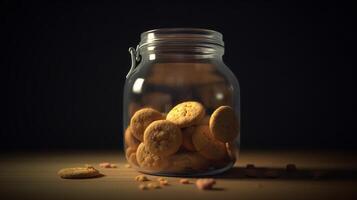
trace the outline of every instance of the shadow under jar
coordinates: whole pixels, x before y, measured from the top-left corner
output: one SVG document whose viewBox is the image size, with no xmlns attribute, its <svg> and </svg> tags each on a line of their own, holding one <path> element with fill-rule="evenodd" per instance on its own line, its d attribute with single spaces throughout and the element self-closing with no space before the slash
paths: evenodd
<svg viewBox="0 0 357 200">
<path fill-rule="evenodd" d="M 123 111 L 124 145 L 126 158 L 133 168 L 143 173 L 170 176 L 192 176 L 211 175 L 223 172 L 231 168 L 238 158 L 240 139 L 240 94 L 238 81 L 234 75 L 221 59 L 224 53 L 224 44 L 220 33 L 212 30 L 185 28 L 172 28 L 151 30 L 141 34 L 141 41 L 137 48 L 129 48 L 132 58 L 132 65 L 127 77 L 124 90 L 124 107 Z"/>
</svg>

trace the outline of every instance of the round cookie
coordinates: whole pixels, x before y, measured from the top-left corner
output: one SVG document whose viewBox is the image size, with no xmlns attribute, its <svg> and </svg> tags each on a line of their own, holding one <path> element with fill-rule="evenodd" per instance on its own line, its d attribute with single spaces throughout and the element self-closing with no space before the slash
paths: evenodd
<svg viewBox="0 0 357 200">
<path fill-rule="evenodd" d="M 227 155 L 226 147 L 225 144 L 215 139 L 210 132 L 209 127 L 204 125 L 200 126 L 197 126 L 196 130 L 192 136 L 192 141 L 197 151 L 203 156 L 208 159 L 213 160 L 219 160 L 224 159 Z"/>
<path fill-rule="evenodd" d="M 67 179 L 77 179 L 88 178 L 92 178 L 97 177 L 102 175 L 99 172 L 99 171 L 92 167 L 76 167 L 74 168 L 65 168 L 58 171 L 58 175 L 62 178 Z"/>
<path fill-rule="evenodd" d="M 136 153 L 136 149 L 132 148 L 133 147 L 130 147 L 126 148 L 125 154 L 127 159 L 128 159 L 131 154 L 134 153 L 135 154 Z"/>
<path fill-rule="evenodd" d="M 192 142 L 192 136 L 195 130 L 195 126 L 191 126 L 191 127 L 184 128 L 182 129 L 183 141 L 182 145 L 186 150 L 191 151 L 196 151 L 196 150 Z"/>
<path fill-rule="evenodd" d="M 203 105 L 198 102 L 190 101 L 186 102 L 184 102 L 177 105 L 167 114 L 166 119 L 174 123 L 180 127 L 181 128 L 188 127 L 199 123 L 205 115 L 205 110 L 203 106 Z"/>
<path fill-rule="evenodd" d="M 181 131 L 179 127 L 173 123 L 167 120 L 159 120 L 151 123 L 146 129 L 144 133 L 144 143 L 146 147 L 151 153 L 164 157 L 171 155 L 177 152 L 182 144 L 182 135 Z"/>
<path fill-rule="evenodd" d="M 210 118 L 209 124 L 210 130 L 213 135 L 216 139 L 221 141 L 224 142 L 229 142 L 234 140 L 237 136 L 239 132 L 239 126 L 237 118 L 234 111 L 231 107 L 227 106 L 220 106 L 220 107 L 216 109 L 213 113 Z"/>
<path fill-rule="evenodd" d="M 124 134 L 124 138 L 125 144 L 129 147 L 136 149 L 137 149 L 138 145 L 139 147 L 140 141 L 136 139 L 133 135 L 131 127 L 129 126 L 126 130 Z"/>
<path fill-rule="evenodd" d="M 154 121 L 164 119 L 164 116 L 159 112 L 151 108 L 145 108 L 138 110 L 132 117 L 130 122 L 131 130 L 132 128 L 132 133 L 134 137 L 141 141 L 143 141 L 143 135 L 145 130 L 150 123 Z"/>
<path fill-rule="evenodd" d="M 125 152 L 126 158 L 129 163 L 135 165 L 135 166 L 139 166 L 137 162 L 136 153 L 136 149 L 132 148 L 133 147 L 128 147 Z"/>
<path fill-rule="evenodd" d="M 149 152 L 144 143 L 141 143 L 138 148 L 136 154 L 136 158 L 138 163 L 140 167 L 151 170 L 158 171 L 164 170 L 169 164 L 167 159 Z"/>
</svg>

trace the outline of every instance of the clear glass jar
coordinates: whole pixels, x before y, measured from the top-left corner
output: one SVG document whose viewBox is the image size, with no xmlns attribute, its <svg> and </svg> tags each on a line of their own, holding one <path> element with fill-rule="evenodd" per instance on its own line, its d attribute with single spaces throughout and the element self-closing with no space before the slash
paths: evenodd
<svg viewBox="0 0 357 200">
<path fill-rule="evenodd" d="M 221 59 L 224 53 L 224 44 L 220 33 L 212 30 L 184 28 L 150 30 L 141 34 L 141 41 L 137 48 L 129 48 L 132 58 L 132 65 L 127 77 L 124 90 L 123 100 L 124 145 L 126 158 L 133 168 L 144 173 L 169 176 L 191 176 L 210 175 L 220 173 L 231 168 L 237 160 L 240 141 L 240 94 L 238 81 L 234 75 Z"/>
</svg>

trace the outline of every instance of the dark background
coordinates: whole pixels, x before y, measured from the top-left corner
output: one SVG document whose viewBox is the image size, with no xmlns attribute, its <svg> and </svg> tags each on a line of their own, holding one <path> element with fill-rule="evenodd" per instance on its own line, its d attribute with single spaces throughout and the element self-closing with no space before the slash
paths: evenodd
<svg viewBox="0 0 357 200">
<path fill-rule="evenodd" d="M 130 65 L 130 59 L 127 49 L 139 43 L 139 33 L 150 29 L 168 27 L 193 27 L 214 29 L 223 33 L 226 46 L 225 61 L 238 78 L 241 86 L 242 118 L 242 148 L 299 148 L 356 149 L 355 92 L 354 68 L 355 46 L 351 44 L 356 34 L 355 12 L 352 5 L 334 2 L 304 3 L 287 3 L 266 1 L 262 3 L 239 2 L 231 3 L 220 1 L 197 3 L 144 1 L 144 3 L 124 1 L 120 3 L 52 3 L 3 1 L 1 5 L 1 44 L 2 48 L 1 65 L 1 150 L 12 150 L 114 149 L 121 147 L 122 121 L 122 96 L 125 77 Z"/>
</svg>

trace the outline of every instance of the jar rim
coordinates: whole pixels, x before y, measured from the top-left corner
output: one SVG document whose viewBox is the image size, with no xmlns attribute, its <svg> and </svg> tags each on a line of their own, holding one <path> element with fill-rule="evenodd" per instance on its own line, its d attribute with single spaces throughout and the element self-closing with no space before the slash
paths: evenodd
<svg viewBox="0 0 357 200">
<path fill-rule="evenodd" d="M 214 30 L 199 28 L 161 28 L 157 29 L 153 29 L 141 33 L 141 40 L 139 44 L 139 48 L 146 45 L 168 44 L 190 44 L 195 45 L 200 44 L 204 45 L 211 44 L 220 46 L 224 48 L 223 35 L 219 32 Z"/>
</svg>

